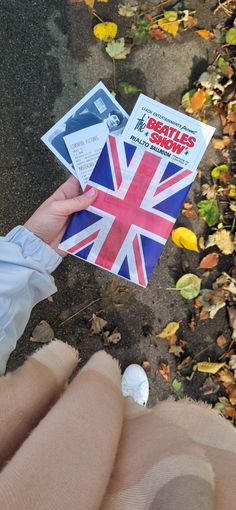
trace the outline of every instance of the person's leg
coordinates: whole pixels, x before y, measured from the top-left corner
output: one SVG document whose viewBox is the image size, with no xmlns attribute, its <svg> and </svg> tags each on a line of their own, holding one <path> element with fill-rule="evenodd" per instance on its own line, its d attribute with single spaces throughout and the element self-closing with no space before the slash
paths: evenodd
<svg viewBox="0 0 236 510">
<path fill-rule="evenodd" d="M 78 362 L 78 353 L 67 344 L 60 341 L 55 341 L 40 349 L 25 362 L 23 366 L 19 368 L 14 372 L 0 378 L 0 467 L 8 460 L 32 429 L 46 413 L 52 404 L 60 394 L 73 370 L 76 366 Z"/>
<path fill-rule="evenodd" d="M 123 420 L 123 398 L 121 392 L 120 371 L 117 362 L 104 352 L 100 352 L 95 354 L 67 388 L 61 397 L 33 431 L 0 474 L 0 507 L 6 510 L 36 510 L 47 509 L 64 510 L 68 508 L 72 510 L 98 510 L 105 493 L 109 481 L 115 458 L 120 437 Z"/>
</svg>

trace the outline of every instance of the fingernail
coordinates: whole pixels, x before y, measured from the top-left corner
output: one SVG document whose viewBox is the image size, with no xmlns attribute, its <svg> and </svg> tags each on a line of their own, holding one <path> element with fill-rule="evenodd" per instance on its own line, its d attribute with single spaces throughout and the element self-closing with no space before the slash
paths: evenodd
<svg viewBox="0 0 236 510">
<path fill-rule="evenodd" d="M 87 196 L 87 197 L 91 198 L 95 197 L 96 193 L 96 190 L 94 188 L 90 188 L 90 189 L 85 192 L 85 193 Z"/>
</svg>

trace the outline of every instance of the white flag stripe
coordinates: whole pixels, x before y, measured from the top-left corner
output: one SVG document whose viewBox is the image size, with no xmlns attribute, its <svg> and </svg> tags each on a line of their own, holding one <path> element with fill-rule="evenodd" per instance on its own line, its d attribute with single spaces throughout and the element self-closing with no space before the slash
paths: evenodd
<svg viewBox="0 0 236 510">
<path fill-rule="evenodd" d="M 86 228 L 86 236 L 85 233 L 85 229 L 82 230 L 77 233 L 69 238 L 60 243 L 59 248 L 66 251 L 70 249 L 74 246 L 82 241 L 83 241 L 83 239 L 88 237 L 98 230 L 102 228 L 103 222 L 103 217 L 102 219 L 98 221 L 87 227 Z M 84 248 L 87 246 L 85 245 L 82 247 Z M 86 243 L 89 244 L 91 243 Z"/>
</svg>

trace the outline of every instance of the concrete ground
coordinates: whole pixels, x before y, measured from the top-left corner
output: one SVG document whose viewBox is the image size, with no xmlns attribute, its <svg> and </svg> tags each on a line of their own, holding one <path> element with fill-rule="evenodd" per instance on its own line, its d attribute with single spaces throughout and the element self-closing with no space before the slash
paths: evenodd
<svg viewBox="0 0 236 510">
<path fill-rule="evenodd" d="M 39 204 L 65 180 L 67 173 L 40 140 L 41 136 L 71 107 L 101 79 L 112 91 L 112 62 L 104 51 L 103 45 L 92 36 L 91 17 L 84 4 L 68 5 L 66 0 L 24 0 L 1 0 L 0 8 L 1 20 L 0 46 L 1 106 L 0 140 L 1 146 L 1 168 L 0 233 L 3 234 L 16 225 L 24 222 Z M 118 312 L 101 311 L 101 316 L 108 320 L 108 325 L 112 328 L 117 327 L 123 336 L 120 343 L 106 349 L 119 359 L 123 368 L 132 362 L 150 361 L 153 365 L 151 380 L 151 402 L 165 398 L 171 393 L 171 388 L 156 371 L 159 363 L 163 361 L 170 363 L 173 377 L 175 373 L 175 357 L 170 355 L 165 341 L 156 340 L 154 333 L 161 330 L 169 321 L 181 321 L 181 337 L 188 342 L 188 353 L 194 355 L 207 345 L 214 342 L 219 333 L 229 334 L 224 308 L 219 312 L 213 321 L 200 322 L 194 334 L 187 326 L 192 310 L 192 303 L 185 300 L 174 291 L 165 290 L 174 286 L 177 279 L 185 272 L 190 272 L 197 267 L 199 255 L 192 252 L 181 251 L 169 241 L 146 291 L 127 282 L 126 287 L 132 290 L 132 296 L 128 304 Z M 82 364 L 97 350 L 103 347 L 102 342 L 98 336 L 88 337 L 89 318 L 101 308 L 99 301 L 63 326 L 58 326 L 62 320 L 98 297 L 106 282 L 113 282 L 124 285 L 124 281 L 69 255 L 54 274 L 59 289 L 52 302 L 44 301 L 34 309 L 28 326 L 9 362 L 9 370 L 17 366 L 39 345 L 29 341 L 32 330 L 41 319 L 48 321 L 54 329 L 56 337 L 69 342 L 79 348 Z M 205 41 L 191 31 L 180 34 L 171 41 L 152 41 L 133 51 L 127 60 L 117 63 L 117 80 L 133 82 L 152 98 L 157 95 L 166 104 L 179 110 L 182 93 L 189 89 L 201 72 L 205 70 L 215 55 L 216 47 L 215 42 Z M 199 0 L 189 3 L 191 8 L 196 8 L 199 27 L 211 29 L 217 21 L 212 14 L 211 8 L 216 2 Z M 117 15 L 117 1 L 111 0 L 108 4 L 99 4 L 99 11 L 104 18 L 117 21 L 121 32 L 126 20 Z M 200 219 L 192 223 L 181 216 L 177 224 L 192 227 L 198 234 L 205 228 Z M 200 167 L 207 170 L 218 157 L 210 146 Z M 186 394 L 198 398 L 201 379 L 186 386 Z M 200 195 L 200 183 L 197 179 L 190 193 L 190 201 L 198 200 Z M 132 97 L 130 101 L 122 101 L 122 105 L 130 112 L 135 101 Z M 212 272 L 213 280 L 221 268 Z M 211 119 L 210 123 L 215 126 L 216 120 Z"/>
</svg>

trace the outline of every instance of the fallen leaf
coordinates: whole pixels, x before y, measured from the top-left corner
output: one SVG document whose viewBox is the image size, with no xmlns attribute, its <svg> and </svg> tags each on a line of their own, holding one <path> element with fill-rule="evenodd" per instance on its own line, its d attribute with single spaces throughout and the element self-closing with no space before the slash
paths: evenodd
<svg viewBox="0 0 236 510">
<path fill-rule="evenodd" d="M 234 70 L 226 60 L 221 56 L 220 56 L 217 61 L 217 64 L 220 69 L 222 73 L 230 79 L 233 75 L 234 74 Z"/>
<path fill-rule="evenodd" d="M 226 345 L 227 341 L 225 337 L 223 336 L 225 335 L 222 335 L 218 336 L 216 340 L 216 345 L 217 343 L 218 347 L 222 348 Z"/>
<path fill-rule="evenodd" d="M 126 59 L 127 55 L 131 52 L 131 47 L 129 47 L 125 46 L 125 40 L 124 38 L 120 38 L 115 41 L 114 40 L 108 43 L 105 49 L 108 54 L 112 59 L 119 60 Z"/>
<path fill-rule="evenodd" d="M 157 26 L 158 27 L 151 27 L 149 31 L 149 33 L 150 37 L 156 40 L 161 40 L 167 38 L 167 34 L 163 31 L 161 27 Z"/>
<path fill-rule="evenodd" d="M 218 375 L 218 376 L 220 380 L 224 385 L 227 389 L 227 387 L 229 384 L 234 384 L 235 380 L 232 372 L 229 370 L 225 368 L 221 370 L 220 371 Z"/>
<path fill-rule="evenodd" d="M 181 346 L 177 345 L 171 345 L 171 347 L 170 347 L 168 352 L 172 354 L 173 354 L 178 357 L 182 354 L 184 353 L 184 352 Z"/>
<path fill-rule="evenodd" d="M 230 403 L 234 406 L 236 405 L 236 387 L 235 385 L 231 385 L 233 386 L 229 389 L 228 394 L 229 399 Z"/>
<path fill-rule="evenodd" d="M 177 19 L 177 12 L 175 11 L 165 11 L 164 14 L 164 18 L 157 21 L 158 25 L 166 32 L 170 34 L 175 37 L 179 29 L 179 22 Z"/>
<path fill-rule="evenodd" d="M 176 289 L 180 291 L 181 296 L 185 298 L 186 299 L 192 299 L 198 295 L 200 291 L 201 283 L 201 278 L 191 273 L 188 273 L 184 275 L 177 281 L 176 285 Z"/>
<path fill-rule="evenodd" d="M 203 106 L 206 101 L 206 92 L 203 90 L 197 90 L 193 95 L 190 100 L 190 102 L 192 110 L 193 113 L 197 111 L 202 109 Z"/>
<path fill-rule="evenodd" d="M 226 43 L 232 45 L 236 45 L 236 28 L 234 27 L 230 28 L 230 29 L 226 31 Z"/>
<path fill-rule="evenodd" d="M 103 330 L 107 324 L 107 321 L 100 317 L 96 316 L 96 314 L 93 314 L 92 317 L 91 323 L 91 327 L 89 333 L 92 336 L 96 334 L 100 334 Z"/>
<path fill-rule="evenodd" d="M 122 97 L 125 98 L 132 96 L 140 92 L 142 92 L 142 89 L 139 88 L 135 85 L 131 84 L 127 82 L 120 82 L 118 86 L 118 89 Z"/>
<path fill-rule="evenodd" d="M 220 213 L 216 200 L 212 199 L 210 200 L 202 200 L 197 204 L 199 212 L 200 217 L 205 220 L 208 225 L 209 226 L 213 226 L 217 223 L 219 222 L 220 217 Z"/>
<path fill-rule="evenodd" d="M 209 395 L 214 394 L 219 390 L 220 386 L 219 384 L 218 384 L 209 376 L 204 382 L 201 388 L 203 395 Z"/>
<path fill-rule="evenodd" d="M 171 235 L 172 239 L 172 240 L 176 246 L 189 250 L 198 252 L 197 239 L 197 238 L 194 232 L 184 227 L 180 227 L 178 228 L 173 230 Z"/>
<path fill-rule="evenodd" d="M 227 307 L 227 308 L 229 319 L 230 328 L 233 330 L 232 333 L 232 338 L 235 342 L 236 340 L 236 307 Z"/>
<path fill-rule="evenodd" d="M 222 150 L 226 147 L 228 147 L 231 143 L 231 141 L 230 137 L 225 137 L 221 139 L 213 138 L 211 142 L 213 146 L 216 150 Z"/>
<path fill-rule="evenodd" d="M 221 165 L 219 165 L 213 168 L 211 172 L 212 177 L 218 179 L 221 175 L 221 173 L 228 172 L 229 167 L 227 166 L 229 165 L 223 164 Z"/>
<path fill-rule="evenodd" d="M 199 36 L 205 40 L 207 40 L 211 38 L 214 38 L 214 33 L 209 31 L 205 29 L 199 29 L 201 30 L 197 30 L 196 32 Z"/>
<path fill-rule="evenodd" d="M 174 334 L 173 335 L 166 337 L 169 347 L 170 346 L 176 345 L 178 338 L 177 340 L 177 336 L 178 335 Z"/>
<path fill-rule="evenodd" d="M 95 2 L 95 0 L 84 0 L 85 4 L 90 8 L 93 9 Z"/>
<path fill-rule="evenodd" d="M 222 230 L 217 230 L 214 235 L 214 241 L 217 246 L 222 252 L 223 254 L 228 255 L 233 253 L 234 251 L 234 245 L 232 235 L 230 232 L 224 229 L 220 229 Z"/>
<path fill-rule="evenodd" d="M 32 333 L 32 335 L 30 339 L 32 342 L 36 342 L 43 343 L 50 342 L 54 337 L 54 332 L 51 326 L 44 320 L 42 320 L 34 329 Z"/>
<path fill-rule="evenodd" d="M 116 329 L 111 333 L 108 331 L 103 331 L 102 333 L 102 337 L 104 341 L 104 345 L 115 344 L 116 344 L 121 340 L 121 336 L 120 332 Z"/>
<path fill-rule="evenodd" d="M 192 107 L 191 104 L 191 100 L 196 91 L 196 89 L 191 89 L 182 96 L 182 98 L 181 103 L 184 109 L 189 113 L 193 113 Z"/>
<path fill-rule="evenodd" d="M 216 267 L 218 263 L 219 259 L 219 253 L 215 252 L 211 252 L 213 253 L 210 253 L 203 258 L 200 263 L 199 268 L 204 269 L 210 269 Z"/>
<path fill-rule="evenodd" d="M 54 302 L 54 297 L 52 296 L 50 296 L 46 299 L 50 302 Z"/>
<path fill-rule="evenodd" d="M 170 368 L 169 364 L 163 362 L 159 365 L 158 369 L 160 374 L 161 374 L 165 381 L 169 383 L 170 381 Z"/>
<path fill-rule="evenodd" d="M 158 334 L 155 335 L 158 337 L 164 339 L 173 335 L 174 335 L 179 328 L 179 322 L 169 322 L 166 327 Z"/>
<path fill-rule="evenodd" d="M 120 16 L 127 17 L 133 17 L 135 14 L 138 8 L 137 4 L 136 6 L 131 5 L 128 1 L 126 4 L 119 4 L 118 7 L 118 12 Z"/>
<path fill-rule="evenodd" d="M 186 202 L 181 212 L 182 212 L 182 215 L 190 219 L 197 219 L 198 216 L 197 213 L 192 204 Z"/>
<path fill-rule="evenodd" d="M 177 378 L 173 379 L 171 386 L 173 390 L 173 391 L 177 393 L 181 391 L 183 387 L 183 383 L 177 379 L 175 379 Z"/>
<path fill-rule="evenodd" d="M 236 370 L 236 356 L 235 354 L 230 356 L 229 365 L 231 369 Z"/>
<path fill-rule="evenodd" d="M 203 361 L 205 362 L 198 362 L 196 366 L 197 366 L 197 370 L 200 372 L 207 373 L 216 374 L 225 364 L 226 363 L 209 362 Z"/>
<path fill-rule="evenodd" d="M 142 364 L 142 368 L 144 369 L 146 373 L 150 373 L 151 371 L 151 363 L 148 361 L 144 361 Z"/>
<path fill-rule="evenodd" d="M 196 327 L 196 319 L 194 315 L 192 315 L 192 316 L 189 323 L 188 322 L 188 326 L 191 331 L 195 331 Z"/>
<path fill-rule="evenodd" d="M 118 285 L 114 283 L 109 283 L 101 290 L 102 308 L 108 311 L 117 311 L 121 310 L 131 297 L 131 290 L 126 287 Z"/>
<path fill-rule="evenodd" d="M 186 369 L 191 370 L 194 363 L 194 360 L 189 356 L 187 356 L 177 367 L 178 371 L 187 373 L 186 372 Z M 184 376 L 184 373 L 183 374 Z"/>
<path fill-rule="evenodd" d="M 113 22 L 102 22 L 104 23 L 99 23 L 94 26 L 93 31 L 95 37 L 102 41 L 107 42 L 111 41 L 115 38 L 117 34 L 118 28 L 117 24 Z"/>
<path fill-rule="evenodd" d="M 210 317 L 210 312 L 206 310 L 201 310 L 199 317 L 200 320 L 208 320 Z"/>
<path fill-rule="evenodd" d="M 187 344 L 187 341 L 180 339 L 179 340 L 179 344 L 183 349 L 186 348 Z"/>
</svg>

